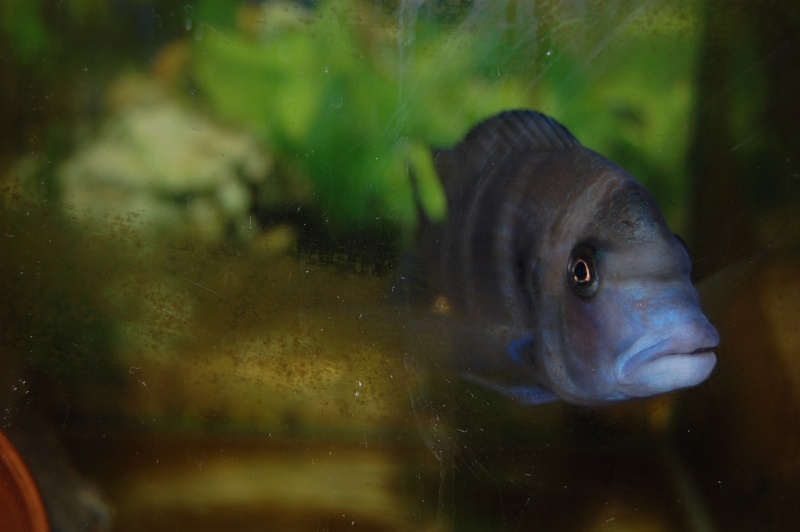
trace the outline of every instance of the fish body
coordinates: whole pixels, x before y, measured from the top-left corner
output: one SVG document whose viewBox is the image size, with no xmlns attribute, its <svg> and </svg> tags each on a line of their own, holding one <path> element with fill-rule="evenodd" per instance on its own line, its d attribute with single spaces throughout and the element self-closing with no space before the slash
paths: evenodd
<svg viewBox="0 0 800 532">
<path fill-rule="evenodd" d="M 582 146 L 568 130 L 546 115 L 532 111 L 508 111 L 480 123 L 455 148 L 434 151 L 436 167 L 447 195 L 448 217 L 441 223 L 424 222 L 413 259 L 403 275 L 415 297 L 451 326 L 442 328 L 448 366 L 464 379 L 533 404 L 558 399 L 581 405 L 598 405 L 651 396 L 698 384 L 708 377 L 716 362 L 717 333 L 701 310 L 698 296 L 690 281 L 691 261 L 683 242 L 671 232 L 654 199 L 636 179 L 603 156 Z"/>
</svg>

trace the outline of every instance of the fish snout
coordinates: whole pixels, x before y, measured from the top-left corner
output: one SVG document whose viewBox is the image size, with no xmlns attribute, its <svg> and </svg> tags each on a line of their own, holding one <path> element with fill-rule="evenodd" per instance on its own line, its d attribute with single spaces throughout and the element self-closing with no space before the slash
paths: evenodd
<svg viewBox="0 0 800 532">
<path fill-rule="evenodd" d="M 675 327 L 655 338 L 646 337 L 637 342 L 621 356 L 617 365 L 616 376 L 620 390 L 626 397 L 647 397 L 697 385 L 707 379 L 716 364 L 716 350 L 719 344 L 718 331 L 703 317 Z"/>
</svg>

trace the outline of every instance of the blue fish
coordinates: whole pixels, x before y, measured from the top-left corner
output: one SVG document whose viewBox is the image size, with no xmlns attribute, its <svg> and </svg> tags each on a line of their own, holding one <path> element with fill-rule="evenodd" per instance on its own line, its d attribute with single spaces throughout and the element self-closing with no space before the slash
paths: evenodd
<svg viewBox="0 0 800 532">
<path fill-rule="evenodd" d="M 401 271 L 406 295 L 442 326 L 437 341 L 444 352 L 445 365 L 462 378 L 531 404 L 560 399 L 578 405 L 596 406 L 657 395 L 702 383 L 714 369 L 719 336 L 700 308 L 699 297 L 690 280 L 691 260 L 683 240 L 672 233 L 654 199 L 634 177 L 608 159 L 581 145 L 563 125 L 535 111 L 507 111 L 478 124 L 455 148 L 434 151 L 435 164 L 447 197 L 448 216 L 442 223 L 423 222 L 415 251 Z"/>
</svg>

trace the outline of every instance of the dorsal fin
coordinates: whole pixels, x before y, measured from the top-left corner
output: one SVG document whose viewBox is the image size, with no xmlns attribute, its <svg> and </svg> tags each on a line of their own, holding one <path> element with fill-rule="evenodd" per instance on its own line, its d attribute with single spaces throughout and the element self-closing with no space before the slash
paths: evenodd
<svg viewBox="0 0 800 532">
<path fill-rule="evenodd" d="M 563 126 L 551 118 L 539 112 L 528 110 L 512 110 L 500 113 L 483 121 L 473 128 L 457 146 L 452 149 L 434 150 L 435 164 L 448 199 L 448 204 L 451 208 L 460 204 L 459 195 L 473 185 L 475 179 L 488 164 L 498 163 L 514 152 L 527 151 L 562 151 L 581 146 L 577 139 Z"/>
<path fill-rule="evenodd" d="M 466 150 L 472 160 L 480 166 L 489 160 L 497 160 L 517 150 L 548 151 L 567 150 L 581 145 L 577 139 L 562 125 L 551 118 L 539 112 L 527 110 L 513 110 L 501 113 L 483 121 L 471 130 L 459 145 L 459 149 Z"/>
</svg>

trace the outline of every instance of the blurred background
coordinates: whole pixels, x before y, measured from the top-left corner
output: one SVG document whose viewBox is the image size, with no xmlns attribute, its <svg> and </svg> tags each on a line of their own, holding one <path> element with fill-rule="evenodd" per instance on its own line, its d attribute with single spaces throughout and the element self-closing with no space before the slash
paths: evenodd
<svg viewBox="0 0 800 532">
<path fill-rule="evenodd" d="M 787 0 L 590 1 L 368 0 L 284 1 L 10 0 L 0 4 L 0 370 L 1 428 L 17 446 L 38 481 L 52 522 L 59 530 L 413 530 L 452 526 L 455 530 L 791 530 L 800 526 L 800 125 L 800 6 Z M 707 384 L 668 397 L 596 411 L 557 404 L 523 408 L 487 395 L 479 408 L 464 401 L 472 435 L 451 464 L 431 443 L 430 421 L 414 407 L 417 389 L 403 362 L 405 351 L 390 304 L 391 272 L 413 242 L 418 215 L 408 175 L 417 175 L 423 215 L 436 220 L 448 214 L 429 149 L 454 145 L 477 122 L 500 110 L 534 107 L 563 123 L 586 145 L 628 169 L 655 195 L 671 226 L 689 243 L 703 300 L 722 337 L 717 369 Z"/>
</svg>

